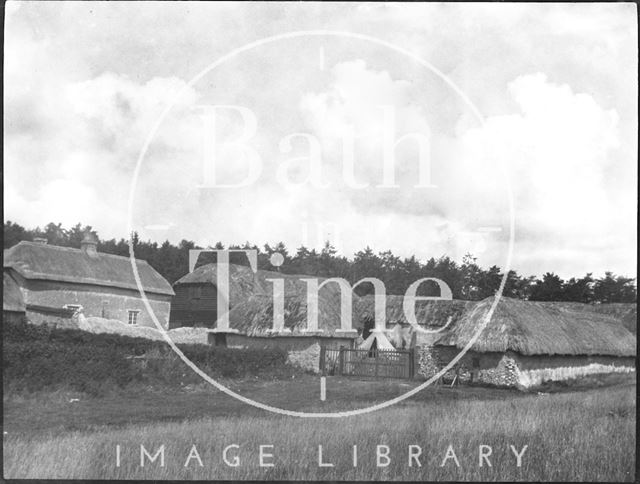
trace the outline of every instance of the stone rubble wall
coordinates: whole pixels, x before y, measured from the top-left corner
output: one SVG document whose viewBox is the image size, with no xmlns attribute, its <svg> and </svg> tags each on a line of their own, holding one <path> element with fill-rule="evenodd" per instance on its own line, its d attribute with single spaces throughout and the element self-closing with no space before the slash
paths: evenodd
<svg viewBox="0 0 640 484">
<path fill-rule="evenodd" d="M 519 370 L 517 360 L 512 356 L 506 353 L 500 360 L 495 368 L 479 369 L 474 377 L 474 381 L 480 382 L 502 387 L 516 387 L 520 386 Z"/>
<path fill-rule="evenodd" d="M 317 342 L 305 349 L 301 350 L 288 351 L 287 356 L 287 363 L 300 369 L 314 373 L 320 373 L 320 346 Z"/>
<path fill-rule="evenodd" d="M 428 379 L 434 376 L 449 364 L 449 363 L 457 353 L 457 351 L 452 352 L 447 349 L 431 346 L 419 346 L 416 349 L 418 363 L 416 369 L 417 375 Z M 456 382 L 463 383 L 471 382 L 472 376 L 469 362 L 464 357 L 457 363 L 440 377 L 445 381 L 453 381 L 455 377 Z"/>
<path fill-rule="evenodd" d="M 451 382 L 457 376 L 456 381 L 460 383 L 483 383 L 503 387 L 515 387 L 525 389 L 537 386 L 547 381 L 559 381 L 579 378 L 588 375 L 612 373 L 629 373 L 635 371 L 635 365 L 631 358 L 584 356 L 522 356 L 512 352 L 503 353 L 484 353 L 468 352 L 450 369 L 442 375 L 443 382 Z M 417 374 L 427 380 L 439 372 L 460 352 L 456 348 L 429 346 L 417 346 Z"/>
</svg>

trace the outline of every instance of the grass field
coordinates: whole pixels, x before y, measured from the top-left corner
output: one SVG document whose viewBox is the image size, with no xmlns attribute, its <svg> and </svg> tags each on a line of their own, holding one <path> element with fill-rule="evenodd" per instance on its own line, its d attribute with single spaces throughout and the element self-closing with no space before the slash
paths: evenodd
<svg viewBox="0 0 640 484">
<path fill-rule="evenodd" d="M 246 406 L 218 392 L 201 389 L 163 394 L 146 392 L 70 402 L 66 393 L 43 395 L 30 399 L 5 399 L 4 473 L 6 478 L 143 479 L 177 479 L 424 480 L 635 481 L 635 384 L 629 380 L 602 389 L 581 389 L 541 395 L 474 387 L 429 388 L 405 403 L 370 414 L 344 419 L 304 419 L 275 416 Z M 318 402 L 318 378 L 306 377 L 294 382 L 243 382 L 237 390 L 266 402 L 289 408 L 326 411 L 366 406 L 406 391 L 410 383 L 398 381 L 374 382 L 329 378 L 327 402 Z M 140 466 L 140 444 L 152 455 L 164 444 L 164 467 L 158 459 Z M 490 466 L 479 467 L 479 445 L 491 446 Z M 389 447 L 389 465 L 377 467 L 377 445 Z M 228 461 L 238 455 L 239 465 L 235 468 L 223 462 L 223 448 L 236 443 L 238 447 L 229 449 Z M 409 466 L 409 445 L 420 446 L 420 456 Z M 259 467 L 260 444 L 274 446 L 263 449 L 265 463 L 273 463 L 274 467 Z M 323 461 L 334 467 L 318 466 L 318 445 L 323 446 Z M 519 453 L 526 446 L 519 468 L 510 445 Z M 194 456 L 184 465 L 195 444 L 202 466 Z M 460 466 L 451 455 L 441 466 L 450 445 Z M 357 446 L 358 462 L 353 467 L 353 445 Z M 116 445 L 120 445 L 120 466 L 116 465 Z"/>
</svg>

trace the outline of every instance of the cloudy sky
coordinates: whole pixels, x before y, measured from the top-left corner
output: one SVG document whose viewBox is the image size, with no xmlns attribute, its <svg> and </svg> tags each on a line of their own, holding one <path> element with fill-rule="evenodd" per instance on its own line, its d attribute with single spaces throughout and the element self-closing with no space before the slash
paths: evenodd
<svg viewBox="0 0 640 484">
<path fill-rule="evenodd" d="M 159 241 L 191 239 L 200 244 L 285 241 L 289 247 L 317 246 L 329 238 L 346 256 L 366 246 L 422 258 L 447 254 L 458 260 L 471 251 L 482 265 L 505 264 L 509 236 L 510 186 L 516 226 L 512 267 L 527 275 L 555 271 L 564 277 L 609 271 L 635 276 L 637 181 L 637 30 L 634 4 L 499 5 L 305 4 L 10 2 L 6 4 L 4 84 L 4 218 L 31 227 L 51 222 L 91 224 L 102 237 L 122 237 L 127 233 L 129 195 L 139 155 L 154 125 L 158 127 L 138 168 L 131 218 L 141 237 Z M 316 31 L 316 35 L 276 38 L 214 62 L 251 42 L 298 31 Z M 384 159 L 394 161 L 392 186 L 384 178 Z M 317 34 L 319 29 L 367 36 Z"/>
</svg>

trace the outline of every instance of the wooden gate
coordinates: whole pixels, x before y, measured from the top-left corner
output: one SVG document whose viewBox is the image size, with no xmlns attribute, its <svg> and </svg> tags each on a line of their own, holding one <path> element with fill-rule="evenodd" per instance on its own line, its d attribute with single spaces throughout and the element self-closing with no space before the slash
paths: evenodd
<svg viewBox="0 0 640 484">
<path fill-rule="evenodd" d="M 370 350 L 346 348 L 334 349 L 328 349 L 322 346 L 320 357 L 320 368 L 323 375 L 357 376 L 379 378 L 412 378 L 414 374 L 414 355 L 413 350 L 382 350 L 376 349 Z"/>
</svg>

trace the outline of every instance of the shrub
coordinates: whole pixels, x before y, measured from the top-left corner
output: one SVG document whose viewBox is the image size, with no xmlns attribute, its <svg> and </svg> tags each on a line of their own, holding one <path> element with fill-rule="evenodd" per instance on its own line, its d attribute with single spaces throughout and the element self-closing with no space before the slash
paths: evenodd
<svg viewBox="0 0 640 484">
<path fill-rule="evenodd" d="M 65 387 L 95 395 L 114 389 L 138 384 L 175 387 L 200 381 L 200 377 L 187 368 L 164 342 L 111 334 L 96 334 L 74 329 L 58 329 L 44 325 L 40 326 L 6 321 L 3 326 L 3 376 L 5 389 L 30 392 L 59 387 Z M 257 375 L 266 376 L 289 376 L 297 371 L 286 365 L 287 352 L 276 349 L 249 349 L 245 350 L 196 345 L 179 345 L 186 356 L 208 374 L 215 378 L 244 378 Z"/>
</svg>

